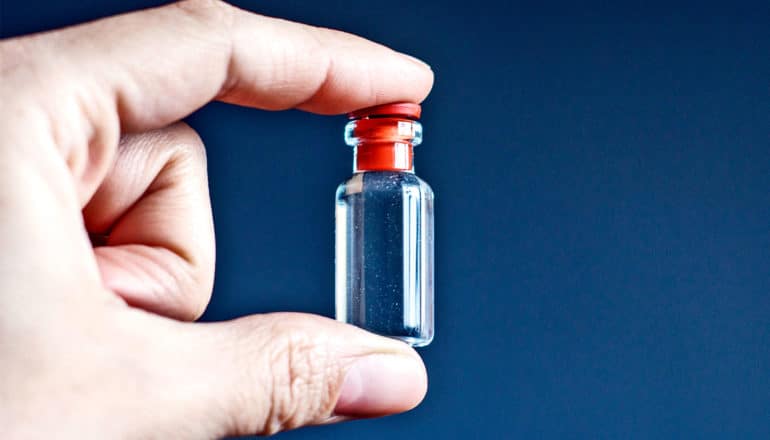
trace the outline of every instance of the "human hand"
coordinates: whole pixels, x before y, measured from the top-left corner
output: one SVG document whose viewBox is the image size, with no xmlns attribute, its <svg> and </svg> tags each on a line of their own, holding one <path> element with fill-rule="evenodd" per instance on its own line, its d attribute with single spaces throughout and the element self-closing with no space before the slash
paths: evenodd
<svg viewBox="0 0 770 440">
<path fill-rule="evenodd" d="M 406 411 L 420 402 L 426 390 L 426 374 L 420 358 L 409 346 L 326 318 L 290 313 L 251 316 L 225 323 L 189 323 L 203 312 L 210 296 L 214 269 L 214 235 L 208 197 L 204 147 L 193 129 L 178 121 L 212 99 L 269 110 L 295 108 L 328 115 L 393 101 L 422 101 L 432 86 L 433 74 L 423 63 L 352 35 L 251 14 L 217 1 L 189 1 L 69 28 L 0 42 L 0 362 L 0 425 L 7 437 L 202 438 L 273 432 L 302 426 Z M 104 242 L 93 248 L 90 237 Z"/>
</svg>

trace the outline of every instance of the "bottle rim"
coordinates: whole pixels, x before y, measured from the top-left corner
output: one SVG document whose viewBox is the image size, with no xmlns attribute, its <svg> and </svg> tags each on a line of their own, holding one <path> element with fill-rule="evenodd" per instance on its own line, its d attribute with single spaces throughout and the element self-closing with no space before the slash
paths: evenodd
<svg viewBox="0 0 770 440">
<path fill-rule="evenodd" d="M 393 117 L 401 117 L 406 119 L 417 120 L 421 117 L 421 107 L 419 104 L 406 102 L 400 102 L 368 107 L 354 111 L 348 114 L 348 118 L 352 120 L 370 118 Z"/>
</svg>

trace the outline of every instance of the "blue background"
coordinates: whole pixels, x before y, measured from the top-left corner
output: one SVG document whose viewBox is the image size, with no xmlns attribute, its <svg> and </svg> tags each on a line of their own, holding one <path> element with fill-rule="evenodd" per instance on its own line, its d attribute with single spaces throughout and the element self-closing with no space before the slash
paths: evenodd
<svg viewBox="0 0 770 440">
<path fill-rule="evenodd" d="M 285 1 L 239 2 L 258 12 L 354 32 L 427 60 L 436 72 L 436 86 L 424 106 L 425 143 L 416 152 L 417 173 L 432 185 L 437 195 L 437 338 L 422 352 L 430 374 L 430 391 L 421 407 L 405 415 L 281 434 L 282 438 L 593 438 L 770 438 L 770 8 L 766 2 L 747 4 L 659 6 L 633 1 L 622 6 L 559 4 L 528 5 L 489 1 L 459 2 L 315 2 Z M 204 319 L 217 320 L 266 311 L 293 310 L 333 314 L 333 194 L 337 184 L 350 174 L 351 153 L 342 141 L 343 117 L 322 117 L 299 112 L 269 113 L 214 103 L 188 118 L 208 145 L 210 178 L 218 241 L 218 266 L 214 297 Z M 2 34 L 7 36 L 47 29 L 150 5 L 148 1 L 86 0 L 67 2 L 29 0 L 3 3 Z"/>
</svg>

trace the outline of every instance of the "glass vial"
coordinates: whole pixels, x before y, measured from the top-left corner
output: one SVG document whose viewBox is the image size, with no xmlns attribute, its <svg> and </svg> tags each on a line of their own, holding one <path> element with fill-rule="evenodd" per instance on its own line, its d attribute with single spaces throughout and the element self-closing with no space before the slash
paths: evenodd
<svg viewBox="0 0 770 440">
<path fill-rule="evenodd" d="M 349 115 L 351 120 L 345 127 L 345 142 L 354 148 L 354 175 L 338 187 L 336 194 L 336 279 L 336 318 L 378 334 L 399 339 L 413 346 L 424 346 L 430 343 L 434 334 L 433 233 L 433 193 L 429 185 L 413 173 L 413 148 L 422 142 L 422 127 L 418 120 L 421 109 L 418 104 L 396 103 L 359 110 Z"/>
</svg>

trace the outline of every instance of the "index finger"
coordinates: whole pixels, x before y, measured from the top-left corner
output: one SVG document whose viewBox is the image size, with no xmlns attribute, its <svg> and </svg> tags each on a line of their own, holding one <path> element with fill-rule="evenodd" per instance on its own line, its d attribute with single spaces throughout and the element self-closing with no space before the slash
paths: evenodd
<svg viewBox="0 0 770 440">
<path fill-rule="evenodd" d="M 28 37 L 27 59 L 46 68 L 35 71 L 56 73 L 48 81 L 67 90 L 77 90 L 81 96 L 83 116 L 98 132 L 102 118 L 107 125 L 117 115 L 123 128 L 130 131 L 146 130 L 164 126 L 185 116 L 213 99 L 269 110 L 296 108 L 323 114 L 339 113 L 382 103 L 397 101 L 422 102 L 432 86 L 433 75 L 428 65 L 383 46 L 346 33 L 253 14 L 218 1 L 193 0 L 105 19 L 74 27 Z M 95 110 L 91 106 L 108 106 Z"/>
</svg>

